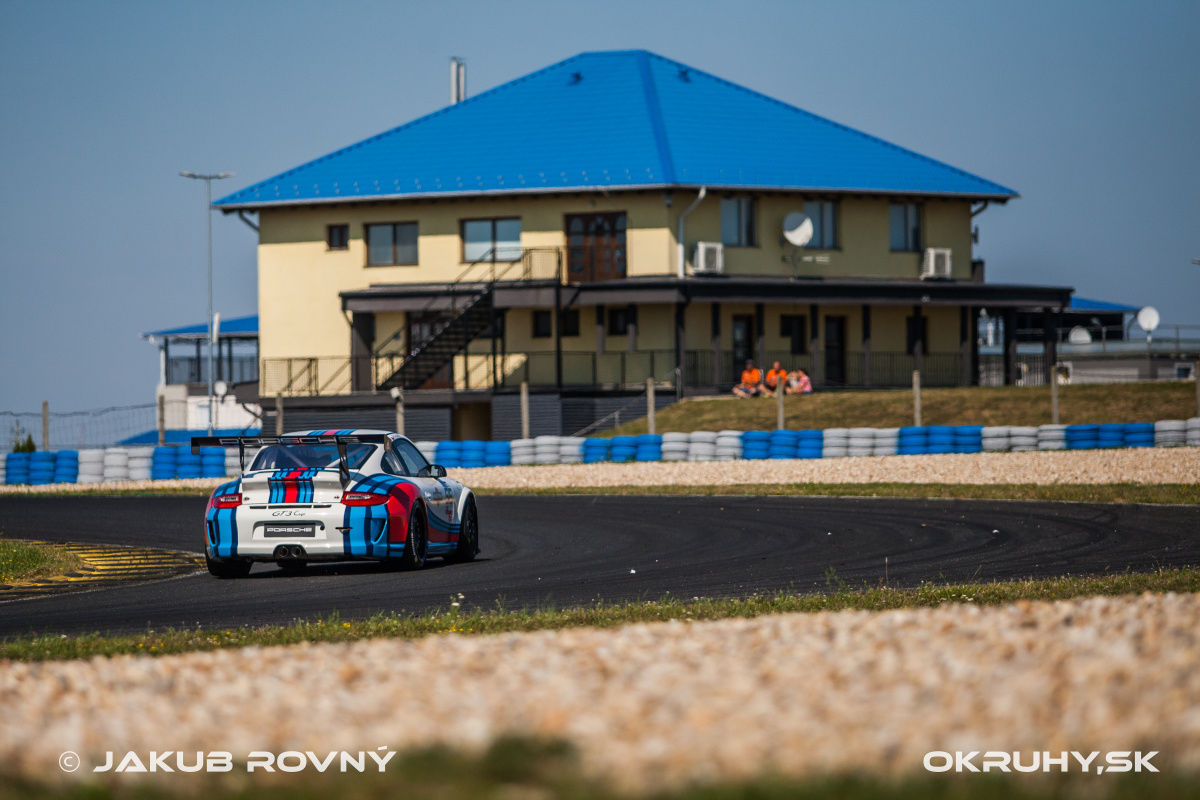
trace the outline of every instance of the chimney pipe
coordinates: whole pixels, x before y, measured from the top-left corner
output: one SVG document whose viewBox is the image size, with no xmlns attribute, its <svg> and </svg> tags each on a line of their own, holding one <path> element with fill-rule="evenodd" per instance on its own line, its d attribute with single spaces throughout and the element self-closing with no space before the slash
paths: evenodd
<svg viewBox="0 0 1200 800">
<path fill-rule="evenodd" d="M 450 76 L 451 104 L 455 104 L 466 99 L 466 70 L 465 61 L 459 57 L 451 57 L 450 66 Z"/>
</svg>

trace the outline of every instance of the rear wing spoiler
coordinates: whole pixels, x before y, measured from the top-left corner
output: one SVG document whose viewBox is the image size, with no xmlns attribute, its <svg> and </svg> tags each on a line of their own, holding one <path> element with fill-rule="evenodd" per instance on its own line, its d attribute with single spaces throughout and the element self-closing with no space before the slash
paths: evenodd
<svg viewBox="0 0 1200 800">
<path fill-rule="evenodd" d="M 339 456 L 339 473 L 344 488 L 348 484 L 350 477 L 347 452 L 347 444 L 381 444 L 390 451 L 392 440 L 388 434 L 351 434 L 349 435 L 311 435 L 191 437 L 191 452 L 197 455 L 201 447 L 238 447 L 240 472 L 245 473 L 245 450 L 247 446 L 256 448 L 274 445 L 336 445 Z"/>
</svg>

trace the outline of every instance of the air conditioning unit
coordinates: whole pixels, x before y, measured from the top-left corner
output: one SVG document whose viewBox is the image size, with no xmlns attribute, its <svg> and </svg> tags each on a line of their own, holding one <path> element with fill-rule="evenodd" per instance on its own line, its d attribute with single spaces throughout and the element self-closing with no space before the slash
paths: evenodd
<svg viewBox="0 0 1200 800">
<path fill-rule="evenodd" d="M 948 248 L 926 248 L 920 278 L 925 279 L 950 279 L 952 270 L 952 251 Z"/>
<path fill-rule="evenodd" d="M 709 275 L 722 274 L 724 266 L 723 257 L 723 244 L 715 242 L 697 242 L 694 250 L 692 273 L 698 275 Z"/>
</svg>

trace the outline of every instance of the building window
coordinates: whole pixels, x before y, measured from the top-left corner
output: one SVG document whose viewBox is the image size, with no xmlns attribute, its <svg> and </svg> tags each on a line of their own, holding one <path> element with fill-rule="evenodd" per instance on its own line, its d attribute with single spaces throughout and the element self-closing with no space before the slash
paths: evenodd
<svg viewBox="0 0 1200 800">
<path fill-rule="evenodd" d="M 892 203 L 889 209 L 890 237 L 890 250 L 895 251 L 905 251 L 916 252 L 921 250 L 922 246 L 921 215 L 921 206 L 913 203 Z"/>
<path fill-rule="evenodd" d="M 370 224 L 365 226 L 368 256 L 367 266 L 393 265 L 414 265 L 418 263 L 418 225 L 415 221 L 402 223 Z"/>
<path fill-rule="evenodd" d="M 562 332 L 562 337 L 578 337 L 580 334 L 580 310 L 577 308 L 569 308 L 561 310 Z"/>
<path fill-rule="evenodd" d="M 630 323 L 630 315 L 627 307 L 609 309 L 608 316 L 608 335 L 614 336 L 626 334 Z"/>
<path fill-rule="evenodd" d="M 348 249 L 349 224 L 334 224 L 327 226 L 327 250 L 344 250 Z"/>
<path fill-rule="evenodd" d="M 837 213 L 838 207 L 836 202 L 825 200 L 819 201 L 807 201 L 804 205 L 804 213 L 811 219 L 813 226 L 813 236 L 807 246 L 812 249 L 825 249 L 832 250 L 838 247 Z"/>
<path fill-rule="evenodd" d="M 483 260 L 514 261 L 521 257 L 521 218 L 499 218 L 493 219 L 463 220 L 461 224 L 462 248 L 463 263 L 472 263 Z"/>
<path fill-rule="evenodd" d="M 723 197 L 721 201 L 721 242 L 727 246 L 757 246 L 755 233 L 755 197 Z"/>
<path fill-rule="evenodd" d="M 532 316 L 532 338 L 549 338 L 552 334 L 552 314 L 550 310 L 534 310 Z"/>
<path fill-rule="evenodd" d="M 783 314 L 780 318 L 780 337 L 790 340 L 790 353 L 795 356 L 807 353 L 807 315 Z"/>
<path fill-rule="evenodd" d="M 929 353 L 927 334 L 927 318 L 923 315 L 919 317 L 909 315 L 906 319 L 906 353 L 910 355 L 914 355 L 916 342 L 919 340 L 921 344 L 922 353 Z"/>
</svg>

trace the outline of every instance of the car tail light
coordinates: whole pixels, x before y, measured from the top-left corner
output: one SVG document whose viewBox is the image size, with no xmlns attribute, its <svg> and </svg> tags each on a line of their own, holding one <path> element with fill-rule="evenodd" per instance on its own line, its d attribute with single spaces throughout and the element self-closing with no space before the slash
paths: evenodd
<svg viewBox="0 0 1200 800">
<path fill-rule="evenodd" d="M 349 506 L 368 506 L 385 504 L 389 496 L 385 494 L 349 492 L 343 495 L 341 500 L 342 504 Z"/>
<path fill-rule="evenodd" d="M 211 506 L 215 508 L 230 508 L 242 505 L 242 496 L 239 492 L 234 494 L 230 494 L 213 496 L 210 502 Z"/>
</svg>

